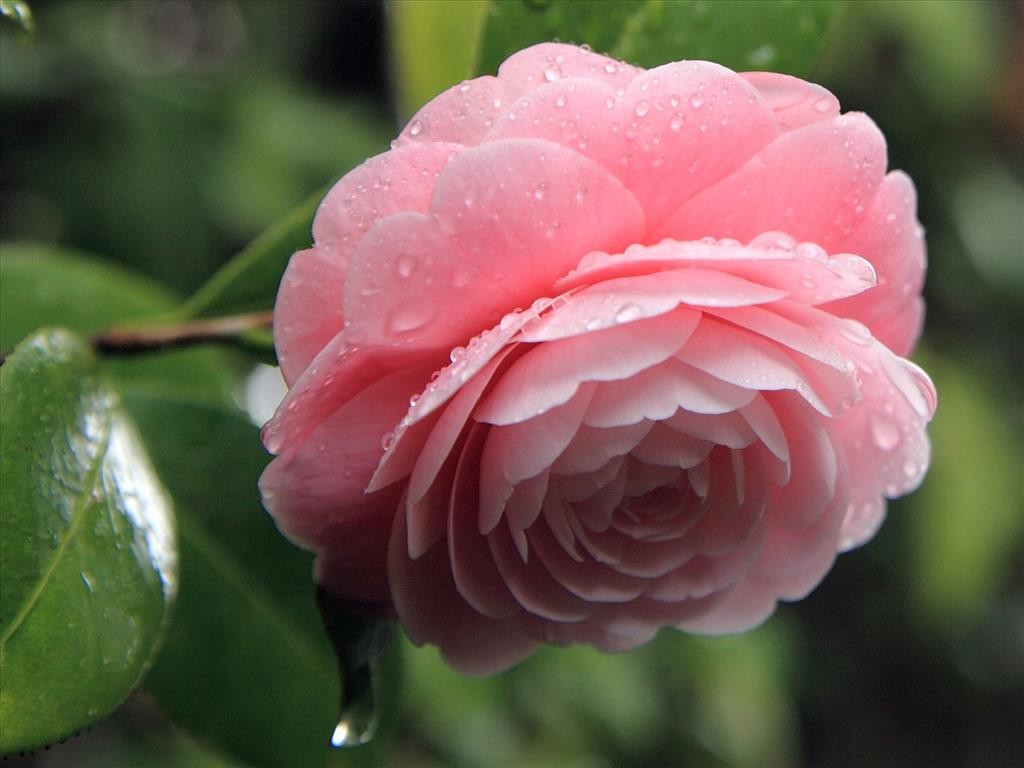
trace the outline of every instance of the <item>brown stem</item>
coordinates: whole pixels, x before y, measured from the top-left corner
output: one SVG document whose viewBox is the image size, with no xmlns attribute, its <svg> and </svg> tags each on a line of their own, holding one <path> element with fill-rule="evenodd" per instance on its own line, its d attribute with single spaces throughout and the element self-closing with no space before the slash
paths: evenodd
<svg viewBox="0 0 1024 768">
<path fill-rule="evenodd" d="M 235 342 L 239 335 L 249 330 L 270 329 L 272 320 L 272 311 L 257 312 L 185 322 L 165 326 L 112 328 L 92 337 L 92 345 L 97 351 L 108 354 L 132 354 L 210 342 Z"/>
</svg>

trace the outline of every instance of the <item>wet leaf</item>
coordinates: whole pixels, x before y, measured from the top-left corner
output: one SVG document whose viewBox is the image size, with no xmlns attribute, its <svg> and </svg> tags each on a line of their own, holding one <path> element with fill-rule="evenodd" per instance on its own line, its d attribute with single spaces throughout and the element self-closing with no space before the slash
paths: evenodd
<svg viewBox="0 0 1024 768">
<path fill-rule="evenodd" d="M 177 557 L 172 509 L 130 419 L 126 416 L 114 391 L 104 382 L 84 341 L 63 330 L 46 330 L 25 340 L 0 368 L 0 442 L 1 448 L 0 517 L 4 534 L 0 589 L 0 719 L 3 723 L 0 745 L 4 753 L 33 749 L 63 739 L 109 713 L 141 682 L 159 642 L 177 586 Z"/>
<path fill-rule="evenodd" d="M 339 758 L 328 742 L 338 719 L 338 668 L 317 612 L 310 556 L 291 545 L 277 530 L 261 504 L 255 481 L 268 459 L 259 444 L 258 430 L 237 414 L 184 401 L 135 397 L 128 402 L 153 450 L 154 463 L 174 497 L 180 522 L 181 556 L 181 587 L 175 618 L 161 654 L 144 687 L 175 723 L 202 741 L 252 766 L 324 766 Z"/>
<path fill-rule="evenodd" d="M 23 243 L 3 243 L 0 247 L 0 350 L 9 351 L 17 342 L 41 326 L 56 325 L 89 334 L 117 325 L 141 323 L 166 317 L 181 302 L 174 292 L 134 272 L 91 255 L 43 244 Z M 228 358 L 223 349 L 193 348 L 125 358 L 104 358 L 99 363 L 102 370 L 115 381 L 120 391 L 163 393 L 222 403 L 230 402 L 231 377 Z"/>
<path fill-rule="evenodd" d="M 23 0 L 0 0 L 0 16 L 9 19 L 21 28 L 24 33 L 31 33 L 34 31 L 34 21 L 29 4 Z"/>
<path fill-rule="evenodd" d="M 311 224 L 320 202 L 326 193 L 324 188 L 314 194 L 267 230 L 211 277 L 182 307 L 180 315 L 186 317 L 197 317 L 271 309 L 280 281 L 291 255 L 296 251 L 309 247 L 312 241 Z"/>
<path fill-rule="evenodd" d="M 623 0 L 619 2 L 578 2 L 574 0 L 492 0 L 485 23 L 477 72 L 492 74 L 509 54 L 531 44 L 551 40 L 591 45 L 594 49 L 648 68 L 683 59 L 711 60 L 737 70 L 769 70 L 807 76 L 820 50 L 826 29 L 839 3 L 828 0 L 780 0 L 776 2 L 751 2 L 744 0 Z"/>
</svg>

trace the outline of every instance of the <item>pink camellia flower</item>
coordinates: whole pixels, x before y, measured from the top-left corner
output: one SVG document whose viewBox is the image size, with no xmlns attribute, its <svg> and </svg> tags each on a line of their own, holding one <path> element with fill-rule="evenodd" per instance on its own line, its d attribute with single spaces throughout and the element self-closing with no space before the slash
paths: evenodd
<svg viewBox="0 0 1024 768">
<path fill-rule="evenodd" d="M 925 255 L 912 182 L 900 172 L 886 173 L 886 141 L 865 114 L 841 114 L 835 97 L 817 85 L 776 73 L 737 73 L 708 62 L 678 62 L 646 71 L 573 46 L 543 43 L 511 56 L 497 74 L 458 84 L 424 106 L 391 147 L 341 178 L 323 201 L 313 225 L 314 246 L 292 256 L 274 309 L 277 352 L 290 391 L 264 432 L 265 446 L 277 455 L 260 480 L 265 503 L 288 538 L 318 554 L 315 577 L 329 592 L 397 614 L 414 644 L 435 643 L 452 666 L 468 673 L 493 673 L 519 661 L 540 644 L 586 643 L 613 652 L 646 643 L 664 625 L 701 633 L 736 632 L 763 622 L 779 600 L 801 599 L 822 579 L 838 553 L 869 540 L 883 519 L 886 501 L 918 486 L 930 459 L 925 427 L 936 405 L 929 377 L 906 359 L 920 333 Z"/>
</svg>

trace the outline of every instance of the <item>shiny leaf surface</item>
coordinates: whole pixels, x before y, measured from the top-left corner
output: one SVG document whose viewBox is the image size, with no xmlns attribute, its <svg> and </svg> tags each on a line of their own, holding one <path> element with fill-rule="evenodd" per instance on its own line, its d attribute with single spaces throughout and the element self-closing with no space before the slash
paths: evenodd
<svg viewBox="0 0 1024 768">
<path fill-rule="evenodd" d="M 47 330 L 34 335 L 21 344 L 0 369 L 0 443 L 3 452 L 0 515 L 4 535 L 0 566 L 3 576 L 0 586 L 0 719 L 3 723 L 0 745 L 4 754 L 36 748 L 62 739 L 109 713 L 140 683 L 160 638 L 177 585 L 177 559 L 173 514 L 167 494 L 160 485 L 134 427 L 121 407 L 117 396 L 97 372 L 91 352 L 82 340 L 63 330 Z"/>
<path fill-rule="evenodd" d="M 776 2 L 751 2 L 744 0 L 623 0 L 619 2 L 578 2 L 574 0 L 491 0 L 481 42 L 478 73 L 493 73 L 508 55 L 530 44 L 551 40 L 588 44 L 596 50 L 648 68 L 683 59 L 708 59 L 737 70 L 768 70 L 807 76 L 819 52 L 828 24 L 838 5 L 830 0 L 780 0 Z"/>
</svg>

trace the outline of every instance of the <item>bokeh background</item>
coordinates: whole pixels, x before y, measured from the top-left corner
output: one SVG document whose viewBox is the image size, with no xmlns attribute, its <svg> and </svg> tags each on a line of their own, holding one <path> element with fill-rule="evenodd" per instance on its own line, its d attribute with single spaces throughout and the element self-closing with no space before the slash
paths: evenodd
<svg viewBox="0 0 1024 768">
<path fill-rule="evenodd" d="M 338 756 L 338 765 L 600 768 L 626 766 L 950 766 L 1010 768 L 1024 760 L 1024 264 L 1024 4 L 1016 2 L 849 2 L 832 26 L 814 77 L 838 95 L 845 109 L 869 112 L 889 139 L 890 163 L 915 179 L 929 248 L 927 328 L 917 359 L 933 375 L 940 395 L 931 472 L 919 493 L 890 505 L 889 520 L 869 547 L 842 556 L 823 584 L 804 602 L 783 606 L 763 628 L 739 637 L 702 640 L 667 631 L 641 651 L 607 658 L 586 649 L 546 650 L 508 673 L 486 680 L 463 679 L 443 666 L 434 652 L 400 644 L 388 666 L 392 684 L 381 734 L 374 746 Z M 447 3 L 449 39 L 440 42 L 415 24 L 415 11 L 366 0 L 340 2 L 199 0 L 38 2 L 32 3 L 38 31 L 28 40 L 5 22 L 0 30 L 0 237 L 72 246 L 121 263 L 187 294 L 263 228 L 369 155 L 383 150 L 434 79 L 467 75 L 472 53 L 467 37 L 480 9 L 472 0 Z M 91 732 L 45 752 L 11 761 L 11 766 L 229 766 L 237 764 L 174 729 L 143 694 Z"/>
</svg>

